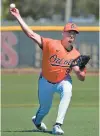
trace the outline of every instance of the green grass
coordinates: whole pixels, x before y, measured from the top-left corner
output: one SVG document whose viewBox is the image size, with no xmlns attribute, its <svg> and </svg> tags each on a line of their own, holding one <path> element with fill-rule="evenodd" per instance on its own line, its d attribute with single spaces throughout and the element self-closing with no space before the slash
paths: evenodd
<svg viewBox="0 0 100 136">
<path fill-rule="evenodd" d="M 34 74 L 30 75 L 30 74 L 23 75 L 13 74 L 12 75 L 8 74 L 4 74 L 1 78 L 2 78 L 1 83 L 2 87 L 1 94 L 2 97 L 1 102 L 2 106 L 1 110 L 2 118 L 1 125 L 2 123 L 1 130 L 1 136 L 48 136 L 52 135 L 49 132 L 45 133 L 36 131 L 36 129 L 34 125 L 33 125 L 31 121 L 31 117 L 35 114 L 37 110 L 39 105 L 38 102 L 38 96 L 37 85 L 38 75 Z M 87 76 L 85 81 L 83 82 L 79 81 L 74 75 L 73 78 L 73 94 L 72 99 L 70 105 L 64 121 L 64 125 L 62 127 L 65 133 L 64 136 L 99 136 L 99 127 L 98 123 L 99 119 L 99 110 L 98 106 L 99 96 L 99 81 L 97 76 Z M 55 123 L 59 101 L 59 95 L 55 94 L 53 105 L 48 115 L 44 118 L 44 122 L 45 122 L 48 128 L 48 132 L 52 130 L 52 125 Z"/>
</svg>

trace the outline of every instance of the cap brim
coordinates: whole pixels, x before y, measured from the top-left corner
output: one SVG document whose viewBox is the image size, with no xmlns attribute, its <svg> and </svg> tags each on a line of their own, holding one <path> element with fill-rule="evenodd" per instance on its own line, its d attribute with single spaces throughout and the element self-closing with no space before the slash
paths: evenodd
<svg viewBox="0 0 100 136">
<path fill-rule="evenodd" d="M 79 35 L 79 31 L 73 29 L 71 30 L 66 30 L 69 31 L 75 31 L 77 35 L 78 33 Z"/>
</svg>

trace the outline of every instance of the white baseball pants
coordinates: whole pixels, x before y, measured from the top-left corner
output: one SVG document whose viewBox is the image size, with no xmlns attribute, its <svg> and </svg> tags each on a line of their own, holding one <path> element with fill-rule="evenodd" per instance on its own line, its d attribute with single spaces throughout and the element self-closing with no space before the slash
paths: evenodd
<svg viewBox="0 0 100 136">
<path fill-rule="evenodd" d="M 52 105 L 53 96 L 55 92 L 59 93 L 60 95 L 60 102 L 58 110 L 58 114 L 57 116 L 56 123 L 58 123 L 63 124 L 64 118 L 66 113 L 71 99 L 72 93 L 72 81 L 70 75 L 69 75 L 66 77 L 67 78 L 63 80 L 59 83 L 53 84 L 48 82 L 43 76 L 39 78 L 38 87 L 38 92 L 39 102 L 40 106 L 36 114 L 36 119 L 35 124 L 38 124 L 36 125 L 40 124 L 43 119 L 45 115 L 47 115 Z"/>
</svg>

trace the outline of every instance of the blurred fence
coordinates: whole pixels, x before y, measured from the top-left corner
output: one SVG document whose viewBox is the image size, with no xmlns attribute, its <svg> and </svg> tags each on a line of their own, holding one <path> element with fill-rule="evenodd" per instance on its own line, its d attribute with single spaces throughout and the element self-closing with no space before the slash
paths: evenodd
<svg viewBox="0 0 100 136">
<path fill-rule="evenodd" d="M 13 27 L 9 26 L 11 27 L 1 27 L 1 67 L 6 69 L 15 68 L 27 68 L 32 67 L 37 68 L 35 69 L 41 68 L 42 53 L 40 48 L 38 47 L 34 41 L 29 38 L 22 32 L 20 27 L 19 26 Z M 91 56 L 91 59 L 88 65 L 87 66 L 89 70 L 98 70 L 99 66 L 99 27 L 79 27 L 80 33 L 77 37 L 75 45 L 77 49 L 82 53 L 80 54 L 87 54 Z M 61 39 L 62 37 L 62 33 L 63 27 L 61 26 L 40 26 L 42 27 L 35 26 L 30 28 L 42 36 L 57 39 Z"/>
</svg>

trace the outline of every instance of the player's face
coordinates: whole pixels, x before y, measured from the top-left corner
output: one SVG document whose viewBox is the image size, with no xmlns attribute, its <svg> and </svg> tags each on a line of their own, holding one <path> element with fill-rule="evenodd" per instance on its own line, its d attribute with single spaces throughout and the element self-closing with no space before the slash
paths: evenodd
<svg viewBox="0 0 100 136">
<path fill-rule="evenodd" d="M 73 43 L 76 37 L 76 32 L 74 31 L 64 31 L 63 33 L 63 37 L 67 42 L 71 44 L 72 43 Z"/>
</svg>

